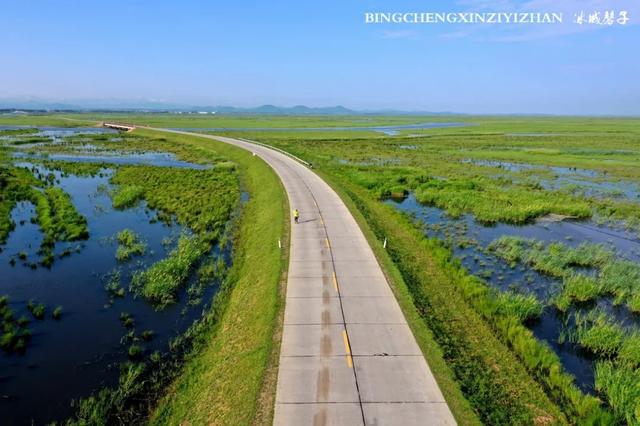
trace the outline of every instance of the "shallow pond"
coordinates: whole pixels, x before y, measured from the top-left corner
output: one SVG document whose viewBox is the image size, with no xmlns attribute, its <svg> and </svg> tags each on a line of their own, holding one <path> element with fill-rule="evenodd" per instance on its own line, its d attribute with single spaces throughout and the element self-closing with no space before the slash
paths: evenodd
<svg viewBox="0 0 640 426">
<path fill-rule="evenodd" d="M 561 242 L 570 246 L 576 246 L 584 242 L 607 245 L 622 257 L 640 263 L 640 238 L 627 232 L 586 222 L 540 220 L 534 223 L 522 226 L 503 224 L 488 227 L 478 223 L 469 215 L 451 219 L 442 209 L 421 205 L 411 193 L 406 199 L 385 201 L 424 224 L 425 235 L 445 241 L 466 270 L 484 279 L 490 286 L 505 291 L 510 290 L 534 294 L 545 303 L 560 290 L 561 283 L 556 279 L 539 273 L 529 267 L 520 264 L 513 266 L 485 249 L 490 243 L 501 236 L 508 235 L 540 240 L 546 243 Z M 586 392 L 593 392 L 593 358 L 571 342 L 558 343 L 561 332 L 566 326 L 564 316 L 552 306 L 547 306 L 540 319 L 529 325 L 535 336 L 548 343 L 559 356 L 565 369 L 576 377 L 577 384 Z M 597 304 L 613 319 L 633 327 L 640 327 L 640 320 L 623 306 L 614 306 L 610 300 L 602 299 Z"/>
<path fill-rule="evenodd" d="M 105 128 L 89 127 L 62 128 L 52 127 L 14 126 L 0 126 L 0 144 L 10 145 L 13 149 L 26 150 L 36 149 L 42 146 L 50 144 L 55 145 L 63 144 L 68 137 L 86 136 L 88 141 L 92 135 L 109 135 L 118 134 L 117 130 Z M 32 132 L 19 134 L 2 134 L 2 130 L 24 130 L 36 130 Z"/>
<path fill-rule="evenodd" d="M 581 193 L 588 197 L 601 198 L 622 198 L 632 201 L 640 201 L 640 188 L 636 183 L 620 179 L 610 178 L 596 170 L 551 166 L 547 166 L 503 161 L 466 159 L 461 162 L 504 170 L 514 173 L 525 172 L 535 174 L 537 170 L 541 174 L 536 179 L 544 189 L 555 190 L 567 189 L 576 193 Z M 548 177 L 548 172 L 552 173 L 553 177 Z"/>
<path fill-rule="evenodd" d="M 83 177 L 52 171 L 59 182 L 58 186 L 70 195 L 77 210 L 87 218 L 90 238 L 85 241 L 56 244 L 55 252 L 58 256 L 66 247 L 71 249 L 71 255 L 56 259 L 50 269 L 43 267 L 31 268 L 27 265 L 38 260 L 38 250 L 42 236 L 38 226 L 29 222 L 35 213 L 32 203 L 20 202 L 11 214 L 17 226 L 0 251 L 0 294 L 8 294 L 10 307 L 16 312 L 16 317 L 29 314 L 25 305 L 30 298 L 47 306 L 45 320 L 32 320 L 29 326 L 33 334 L 24 354 L 0 354 L 0 416 L 3 424 L 41 424 L 66 418 L 73 413 L 70 404 L 71 400 L 87 396 L 104 386 L 116 385 L 119 374 L 119 364 L 126 360 L 129 343 L 124 344 L 120 341 L 128 331 L 120 320 L 120 312 L 127 312 L 133 316 L 137 336 L 144 330 L 154 330 L 154 338 L 149 342 L 141 342 L 146 354 L 156 350 L 165 351 L 170 339 L 184 332 L 202 313 L 204 305 L 190 306 L 184 289 L 179 296 L 179 302 L 161 311 L 157 311 L 141 298 L 137 299 L 127 292 L 124 298 L 113 298 L 105 288 L 106 281 L 116 269 L 120 271 L 120 285 L 128 290 L 131 274 L 165 257 L 175 245 L 181 232 L 188 232 L 176 224 L 164 224 L 156 219 L 156 213 L 143 205 L 123 211 L 114 210 L 107 190 L 112 170 L 104 169 L 98 176 Z M 134 230 L 147 245 L 145 254 L 126 262 L 116 262 L 116 234 L 126 228 Z M 201 300 L 210 301 L 217 290 L 217 283 L 211 283 L 205 290 Z M 63 307 L 62 318 L 57 321 L 51 318 L 52 309 L 59 305 Z M 173 163 L 163 156 L 162 166 L 187 167 L 183 162 Z M 230 263 L 229 248 L 223 254 L 214 249 L 212 256 L 222 256 Z M 44 169 L 39 165 L 25 162 L 17 165 Z"/>
<path fill-rule="evenodd" d="M 48 138 L 54 143 L 62 141 L 65 137 L 83 135 L 108 134 L 117 134 L 118 130 L 100 127 L 71 127 L 67 128 L 39 126 L 38 127 L 30 126 L 0 126 L 0 132 L 6 130 L 37 129 L 37 132 L 17 135 L 0 135 L 0 140 L 5 139 L 10 140 L 14 139 L 39 137 Z"/>
<path fill-rule="evenodd" d="M 20 152 L 15 152 L 13 157 L 26 159 L 33 158 L 37 158 L 60 161 L 66 161 L 86 163 L 102 163 L 118 165 L 141 165 L 161 167 L 166 167 L 187 168 L 203 170 L 209 168 L 209 166 L 196 164 L 183 161 L 176 159 L 175 155 L 168 153 L 155 152 L 133 153 L 120 153 L 112 151 L 108 154 L 97 155 L 91 154 L 49 154 L 45 156 L 34 155 Z"/>
</svg>

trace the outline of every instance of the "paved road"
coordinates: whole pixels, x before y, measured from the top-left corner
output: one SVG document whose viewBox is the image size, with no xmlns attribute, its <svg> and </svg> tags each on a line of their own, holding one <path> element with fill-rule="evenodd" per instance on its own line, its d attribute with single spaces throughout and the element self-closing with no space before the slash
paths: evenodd
<svg viewBox="0 0 640 426">
<path fill-rule="evenodd" d="M 292 224 L 290 259 L 274 421 L 274 425 L 397 425 L 456 424 L 454 419 L 393 295 L 373 252 L 356 222 L 337 194 L 310 169 L 281 153 L 240 140 L 224 137 L 206 136 L 251 151 L 263 158 L 279 175 L 287 192 L 292 209 L 297 208 L 300 213 L 300 224 Z"/>
</svg>

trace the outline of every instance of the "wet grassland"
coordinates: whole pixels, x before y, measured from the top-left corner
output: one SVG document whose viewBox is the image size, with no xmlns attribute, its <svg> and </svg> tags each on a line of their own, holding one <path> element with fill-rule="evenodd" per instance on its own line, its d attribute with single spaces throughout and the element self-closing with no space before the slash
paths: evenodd
<svg viewBox="0 0 640 426">
<path fill-rule="evenodd" d="M 460 422 L 474 415 L 485 423 L 553 423 L 640 424 L 640 243 L 640 121 L 633 119 L 462 117 L 470 125 L 463 127 L 402 130 L 398 136 L 385 136 L 372 132 L 237 132 L 229 133 L 275 145 L 309 161 L 342 195 L 363 220 L 371 239 L 387 241 L 387 252 L 378 255 L 393 261 L 387 273 L 399 272 L 393 287 L 401 301 L 404 288 L 420 318 L 411 324 L 417 336 L 425 325 L 441 350 L 446 365 L 430 360 L 440 384 L 453 380 L 470 405 L 471 414 L 465 411 L 465 404 L 456 402 L 456 392 L 443 389 Z"/>
<path fill-rule="evenodd" d="M 0 368 L 0 392 L 5 396 L 0 404 L 3 421 L 13 424 L 42 424 L 76 415 L 80 424 L 108 423 L 115 418 L 124 423 L 146 416 L 165 388 L 176 376 L 204 324 L 212 324 L 210 316 L 217 299 L 233 264 L 233 241 L 244 196 L 236 164 L 212 149 L 200 153 L 174 139 L 148 135 L 125 134 L 89 128 L 10 128 L 0 129 L 0 276 L 0 313 L 2 321 Z"/>
</svg>

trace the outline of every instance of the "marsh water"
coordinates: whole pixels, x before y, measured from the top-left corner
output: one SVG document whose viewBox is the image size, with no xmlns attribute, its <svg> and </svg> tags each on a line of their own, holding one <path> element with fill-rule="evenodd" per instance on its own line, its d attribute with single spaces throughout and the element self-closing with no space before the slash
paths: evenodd
<svg viewBox="0 0 640 426">
<path fill-rule="evenodd" d="M 484 279 L 489 285 L 502 291 L 512 290 L 518 292 L 535 294 L 539 300 L 546 301 L 559 292 L 561 284 L 558 280 L 537 272 L 524 264 L 513 266 L 485 249 L 491 242 L 505 235 L 516 236 L 542 241 L 546 243 L 560 242 L 573 247 L 585 242 L 608 246 L 621 256 L 635 262 L 640 262 L 640 238 L 629 232 L 589 222 L 540 220 L 526 225 L 497 224 L 493 226 L 485 226 L 477 222 L 469 215 L 452 218 L 439 208 L 421 205 L 411 193 L 407 198 L 386 201 L 423 224 L 425 235 L 445 242 L 467 271 Z M 594 370 L 594 358 L 571 342 L 559 343 L 562 330 L 567 326 L 565 317 L 552 306 L 547 306 L 539 319 L 528 324 L 536 337 L 548 343 L 560 358 L 565 369 L 576 377 L 576 382 L 584 391 L 593 392 Z M 615 320 L 633 327 L 640 327 L 640 320 L 623 306 L 614 306 L 610 300 L 604 299 L 597 302 L 600 308 L 606 311 Z"/>
<path fill-rule="evenodd" d="M 179 302 L 159 311 L 141 298 L 135 298 L 128 292 L 121 298 L 112 296 L 105 288 L 108 280 L 116 280 L 127 290 L 133 272 L 142 269 L 163 258 L 174 248 L 181 233 L 190 232 L 177 224 L 158 221 L 156 212 L 144 204 L 122 211 L 113 209 L 108 191 L 113 171 L 106 166 L 96 175 L 91 177 L 66 174 L 29 162 L 29 158 L 19 158 L 14 165 L 56 175 L 57 186 L 70 195 L 76 210 L 87 219 L 90 236 L 89 240 L 55 244 L 56 259 L 50 268 L 36 266 L 42 234 L 37 224 L 30 222 L 35 215 L 35 207 L 30 202 L 20 202 L 11 213 L 16 228 L 0 248 L 0 294 L 9 295 L 9 304 L 16 316 L 29 315 L 26 305 L 30 299 L 44 303 L 47 309 L 44 321 L 32 319 L 29 325 L 32 335 L 24 353 L 0 353 L 0 417 L 4 424 L 43 424 L 56 420 L 63 420 L 72 414 L 71 400 L 86 397 L 103 387 L 117 384 L 120 363 L 127 360 L 129 343 L 121 340 L 131 329 L 125 328 L 120 319 L 121 312 L 132 314 L 136 335 L 151 329 L 155 334 L 151 341 L 141 343 L 146 353 L 166 350 L 169 340 L 184 332 L 202 313 L 207 304 L 190 304 L 184 289 L 179 296 Z M 147 245 L 145 253 L 126 262 L 118 262 L 115 256 L 117 248 L 116 234 L 126 228 L 133 230 Z M 142 158 L 121 156 L 115 163 L 135 164 L 140 163 L 168 167 L 197 167 L 177 160 L 170 155 L 142 154 Z M 212 283 L 205 288 L 202 300 L 210 301 L 217 290 L 217 283 Z M 63 306 L 62 319 L 54 320 L 50 314 L 55 306 Z M 210 255 L 223 257 L 230 263 L 230 249 L 220 253 L 217 248 Z M 90 161 L 83 157 L 63 156 L 66 161 Z M 89 160 L 109 163 L 100 157 Z"/>
<path fill-rule="evenodd" d="M 427 123 L 410 124 L 402 125 L 378 126 L 365 126 L 361 127 L 357 126 L 321 127 L 311 127 L 303 128 L 285 127 L 273 128 L 265 127 L 249 128 L 237 127 L 229 128 L 221 127 L 199 128 L 177 128 L 173 130 L 190 131 L 201 131 L 215 132 L 238 131 L 295 131 L 368 131 L 378 132 L 390 136 L 398 135 L 403 130 L 421 130 L 433 128 L 462 127 L 471 125 L 470 123 L 458 122 L 431 122 Z"/>
<path fill-rule="evenodd" d="M 67 161 L 83 163 L 94 163 L 120 165 L 141 165 L 162 167 L 188 168 L 201 170 L 208 168 L 208 166 L 186 162 L 176 159 L 174 154 L 166 153 L 147 152 L 141 153 L 114 153 L 98 155 L 97 154 L 85 153 L 76 155 L 70 154 L 50 154 L 43 156 L 20 152 L 15 152 L 14 157 L 20 159 L 39 158 L 57 161 Z"/>
<path fill-rule="evenodd" d="M 516 163 L 504 161 L 480 160 L 465 159 L 461 162 L 497 169 L 498 173 L 494 177 L 500 177 L 500 169 L 515 173 L 523 172 L 540 175 L 536 180 L 544 189 L 553 190 L 567 190 L 571 192 L 583 194 L 588 197 L 601 198 L 622 198 L 627 200 L 640 202 L 640 188 L 636 183 L 620 179 L 614 179 L 600 172 L 594 170 L 575 168 L 537 165 L 524 163 Z"/>
</svg>

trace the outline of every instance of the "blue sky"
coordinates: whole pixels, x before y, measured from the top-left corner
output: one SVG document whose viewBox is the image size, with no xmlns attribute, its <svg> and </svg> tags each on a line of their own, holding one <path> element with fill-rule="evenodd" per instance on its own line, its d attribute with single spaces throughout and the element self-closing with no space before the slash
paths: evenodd
<svg viewBox="0 0 640 426">
<path fill-rule="evenodd" d="M 395 1 L 341 0 L 305 1 L 125 1 L 93 2 L 4 0 L 0 17 L 1 63 L 0 70 L 0 99 L 36 98 L 59 101 L 102 100 L 158 101 L 184 104 L 254 106 L 262 104 L 323 106 L 339 104 L 356 109 L 395 109 L 481 113 L 626 114 L 640 114 L 640 0 L 525 0 Z M 364 24 L 364 12 L 397 12 L 532 11 L 564 12 L 564 24 L 551 26 Z M 574 13 L 626 9 L 631 20 L 625 26 L 574 25 Z"/>
</svg>

